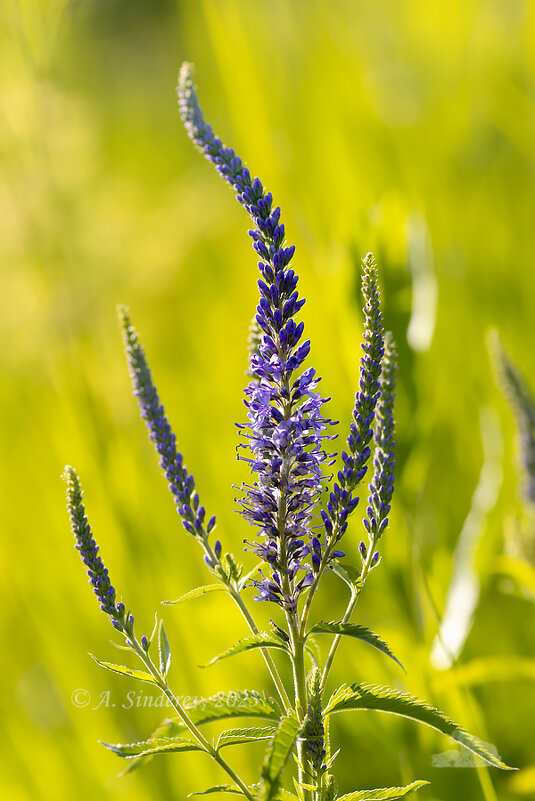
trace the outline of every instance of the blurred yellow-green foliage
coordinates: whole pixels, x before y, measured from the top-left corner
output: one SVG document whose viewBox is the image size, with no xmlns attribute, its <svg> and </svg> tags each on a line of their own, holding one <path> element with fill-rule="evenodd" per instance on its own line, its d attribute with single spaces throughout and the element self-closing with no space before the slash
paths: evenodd
<svg viewBox="0 0 535 801">
<path fill-rule="evenodd" d="M 86 652 L 114 661 L 109 626 L 97 608 L 69 533 L 60 474 L 65 463 L 75 464 L 85 485 L 88 512 L 114 582 L 135 613 L 140 634 L 151 629 L 155 610 L 162 610 L 174 654 L 170 677 L 177 693 L 191 696 L 265 683 L 261 658 L 244 655 L 205 671 L 196 668 L 245 631 L 238 614 L 217 594 L 173 609 L 158 606 L 207 579 L 198 550 L 181 528 L 130 391 L 115 314 L 116 303 L 128 303 L 145 344 L 155 379 L 209 514 L 217 512 L 220 538 L 238 554 L 248 532 L 235 512 L 234 494 L 247 472 L 235 459 L 236 421 L 242 421 L 247 328 L 256 302 L 256 268 L 246 231 L 247 219 L 228 189 L 190 145 L 176 111 L 174 84 L 181 61 L 195 61 L 200 95 L 207 117 L 277 197 L 296 256 L 306 324 L 332 416 L 347 424 L 355 386 L 360 334 L 359 258 L 371 248 L 381 264 L 386 321 L 400 345 L 398 486 L 381 569 L 372 575 L 357 618 L 383 634 L 408 669 L 406 677 L 359 643 L 343 643 L 336 673 L 339 680 L 390 683 L 431 700 L 496 748 L 521 773 L 437 768 L 431 757 L 453 748 L 444 738 L 396 718 L 370 714 L 338 716 L 333 728 L 340 790 L 429 779 L 421 799 L 521 799 L 535 796 L 535 661 L 534 524 L 519 496 L 512 415 L 494 383 L 485 344 L 486 327 L 496 324 L 510 353 L 535 385 L 533 325 L 535 301 L 535 6 L 527 0 L 374 0 L 3 0 L 1 6 L 0 123 L 0 308 L 2 693 L 1 796 L 11 801 L 85 799 L 176 800 L 226 778 L 201 756 L 161 756 L 145 769 L 117 779 L 122 763 L 96 743 L 142 740 L 161 719 L 161 710 L 136 707 L 139 686 L 101 672 Z M 467 579 L 474 601 L 457 607 L 461 639 L 456 665 L 444 671 L 436 660 L 436 636 L 454 577 Z M 320 615 L 332 620 L 343 611 L 344 590 L 329 576 Z M 255 746 L 232 751 L 233 762 L 251 782 L 263 751 Z M 90 692 L 90 705 L 79 709 L 70 698 L 78 688 Z M 358 514 L 346 548 L 356 556 Z M 256 609 L 265 622 L 274 610 Z"/>
</svg>

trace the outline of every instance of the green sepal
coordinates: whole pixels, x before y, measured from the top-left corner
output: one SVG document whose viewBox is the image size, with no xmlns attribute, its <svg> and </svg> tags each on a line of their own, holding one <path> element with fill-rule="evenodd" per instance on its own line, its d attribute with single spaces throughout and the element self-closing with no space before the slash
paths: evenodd
<svg viewBox="0 0 535 801">
<path fill-rule="evenodd" d="M 153 676 L 145 671 L 129 668 L 125 666 L 118 665 L 99 660 L 92 654 L 90 654 L 94 661 L 100 666 L 117 674 L 138 679 L 148 683 L 157 684 L 157 682 Z"/>
<path fill-rule="evenodd" d="M 395 787 L 356 791 L 339 797 L 336 801 L 398 801 L 415 792 L 424 786 L 429 784 L 429 782 L 420 780 L 403 787 Z"/>
<path fill-rule="evenodd" d="M 262 770 L 261 777 L 263 781 L 261 797 L 263 801 L 271 801 L 276 798 L 279 791 L 281 773 L 291 753 L 300 729 L 300 723 L 293 712 L 283 717 L 280 721 L 275 734 L 267 750 Z"/>
<path fill-rule="evenodd" d="M 110 750 L 118 756 L 128 759 L 136 757 L 153 756 L 162 753 L 172 753 L 192 751 L 199 751 L 207 753 L 206 749 L 192 740 L 181 737 L 173 737 L 169 738 L 161 738 L 130 744 L 110 744 L 103 741 L 100 741 L 103 746 Z"/>
<path fill-rule="evenodd" d="M 220 734 L 215 746 L 216 750 L 232 745 L 243 744 L 257 741 L 270 739 L 274 737 L 276 729 L 273 725 L 268 727 L 237 728 L 224 731 Z"/>
<path fill-rule="evenodd" d="M 210 585 L 206 585 L 195 588 L 189 591 L 175 600 L 164 601 L 160 602 L 164 605 L 173 605 L 181 603 L 191 599 L 197 598 L 213 592 L 222 591 L 229 592 L 224 584 L 212 584 Z"/>
<path fill-rule="evenodd" d="M 403 666 L 400 661 L 396 658 L 387 644 L 381 637 L 371 630 L 364 626 L 350 623 L 336 622 L 327 622 L 321 621 L 314 625 L 306 635 L 307 639 L 310 634 L 327 633 L 353 637 L 361 640 L 376 648 L 388 656 L 400 666 L 405 671 Z"/>
<path fill-rule="evenodd" d="M 159 662 L 160 672 L 166 679 L 171 663 L 171 653 L 167 638 L 163 624 L 161 620 L 158 631 L 158 644 Z"/>
<path fill-rule="evenodd" d="M 289 653 L 288 645 L 276 634 L 268 632 L 262 632 L 245 637 L 225 651 L 213 658 L 207 663 L 200 667 L 207 667 L 221 660 L 246 651 L 259 648 L 275 648 Z"/>
<path fill-rule="evenodd" d="M 487 749 L 485 745 L 477 738 L 470 734 L 446 715 L 422 700 L 408 694 L 397 691 L 387 687 L 359 684 L 354 683 L 350 686 L 342 686 L 333 694 L 324 711 L 326 715 L 347 710 L 369 709 L 387 712 L 403 716 L 429 726 L 447 735 L 481 758 L 490 765 L 506 770 L 515 770 L 504 763 Z"/>
</svg>

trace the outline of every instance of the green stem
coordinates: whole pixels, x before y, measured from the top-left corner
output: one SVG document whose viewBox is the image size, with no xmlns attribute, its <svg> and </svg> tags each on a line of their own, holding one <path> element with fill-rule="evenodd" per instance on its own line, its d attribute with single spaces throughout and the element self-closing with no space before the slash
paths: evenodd
<svg viewBox="0 0 535 801">
<path fill-rule="evenodd" d="M 281 700 L 284 708 L 288 713 L 292 707 L 281 678 L 276 666 L 268 650 L 262 647 L 260 650 Z M 237 588 L 217 574 L 220 581 L 226 585 L 231 595 L 240 610 L 250 629 L 253 634 L 259 634 L 259 630 L 251 614 L 241 596 Z M 203 547 L 212 564 L 218 564 L 218 560 L 209 543 L 206 539 L 203 543 Z"/>
<path fill-rule="evenodd" d="M 376 543 L 375 538 L 370 545 L 368 552 L 367 557 L 362 569 L 358 586 L 352 590 L 350 599 L 341 623 L 347 623 L 350 619 L 359 598 L 365 582 L 370 570 Z M 324 689 L 326 684 L 331 667 L 339 645 L 341 640 L 341 635 L 337 634 L 332 643 L 324 668 L 321 681 L 321 688 Z"/>
<path fill-rule="evenodd" d="M 131 634 L 130 639 L 138 656 L 154 678 L 157 685 L 165 695 L 190 733 L 199 744 L 220 766 L 233 780 L 240 789 L 243 794 L 251 801 L 256 801 L 248 788 L 227 762 L 220 755 L 189 717 L 169 687 L 166 681 L 154 664 L 149 656 L 142 648 L 135 637 Z"/>
<path fill-rule="evenodd" d="M 268 650 L 262 647 L 260 650 L 264 659 L 269 672 L 278 692 L 286 712 L 291 710 L 292 706 L 276 666 Z M 237 590 L 230 588 L 230 592 L 253 634 L 259 634 L 259 630 L 251 614 Z"/>
</svg>

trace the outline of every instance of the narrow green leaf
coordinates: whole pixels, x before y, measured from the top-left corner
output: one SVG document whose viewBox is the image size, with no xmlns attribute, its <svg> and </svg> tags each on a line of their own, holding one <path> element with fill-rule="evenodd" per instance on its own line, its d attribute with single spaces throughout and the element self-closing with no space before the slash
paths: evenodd
<svg viewBox="0 0 535 801">
<path fill-rule="evenodd" d="M 167 638 L 163 624 L 163 621 L 160 621 L 158 636 L 158 643 L 159 661 L 160 671 L 163 676 L 167 677 L 171 661 L 171 653 Z"/>
<path fill-rule="evenodd" d="M 374 632 L 366 627 L 357 624 L 337 622 L 327 622 L 321 621 L 313 626 L 307 635 L 307 638 L 310 634 L 323 633 L 338 634 L 353 637 L 361 640 L 376 648 L 381 651 L 392 659 L 405 671 L 404 667 L 394 655 L 385 641 Z"/>
<path fill-rule="evenodd" d="M 145 671 L 129 668 L 125 666 L 118 665 L 98 660 L 93 654 L 89 654 L 97 664 L 104 668 L 120 675 L 131 677 L 153 684 L 157 684 L 157 683 L 153 676 Z"/>
<path fill-rule="evenodd" d="M 269 697 L 265 693 L 253 690 L 242 690 L 240 691 L 222 692 L 208 698 L 193 699 L 186 696 L 178 699 L 192 721 L 196 725 L 201 725 L 212 721 L 242 717 L 248 717 L 269 720 L 278 722 L 281 714 L 277 701 Z M 151 740 L 173 737 L 182 734 L 186 731 L 185 724 L 178 719 L 165 719 L 151 735 Z M 130 772 L 150 761 L 151 756 L 144 756 L 133 760 L 123 772 Z"/>
<path fill-rule="evenodd" d="M 235 728 L 227 730 L 221 733 L 216 744 L 216 750 L 227 746 L 252 742 L 270 739 L 275 735 L 276 727 L 271 726 L 269 727 Z"/>
<path fill-rule="evenodd" d="M 352 592 L 358 591 L 362 588 L 361 573 L 355 566 L 348 564 L 343 565 L 333 560 L 332 567 L 333 572 L 349 586 Z"/>
<path fill-rule="evenodd" d="M 255 567 L 242 577 L 238 583 L 238 588 L 240 592 L 244 588 L 246 583 L 252 578 L 263 565 L 264 563 L 260 560 Z"/>
<path fill-rule="evenodd" d="M 343 686 L 334 693 L 324 711 L 326 715 L 346 710 L 373 709 L 403 716 L 427 725 L 447 735 L 481 758 L 489 764 L 504 770 L 513 770 L 492 753 L 486 747 L 480 740 L 469 733 L 444 714 L 424 701 L 408 694 L 399 692 L 387 687 L 358 684 L 353 684 L 349 686 Z"/>
<path fill-rule="evenodd" d="M 135 757 L 152 756 L 162 753 L 171 753 L 193 751 L 199 751 L 207 753 L 205 749 L 195 742 L 186 738 L 179 737 L 161 738 L 130 744 L 110 744 L 100 740 L 100 743 L 120 757 L 128 759 Z"/>
<path fill-rule="evenodd" d="M 430 783 L 426 781 L 415 781 L 409 785 L 402 787 L 394 787 L 369 790 L 361 790 L 344 795 L 338 798 L 337 801 L 398 801 L 415 792 L 424 786 Z"/>
<path fill-rule="evenodd" d="M 280 782 L 280 775 L 290 755 L 299 732 L 300 724 L 295 715 L 291 713 L 282 718 L 277 728 L 276 733 L 267 750 L 261 776 L 263 781 L 262 796 L 263 801 L 271 801 L 278 795 Z"/>
<path fill-rule="evenodd" d="M 222 584 L 211 584 L 202 586 L 189 591 L 175 600 L 164 601 L 160 602 L 164 605 L 173 605 L 181 603 L 191 599 L 197 598 L 213 592 L 223 591 L 227 591 L 226 587 Z"/>
<path fill-rule="evenodd" d="M 259 648 L 276 648 L 289 654 L 288 645 L 275 635 L 268 632 L 263 632 L 258 634 L 248 636 L 242 639 L 225 651 L 212 659 L 201 667 L 207 667 L 221 660 L 246 651 Z"/>
</svg>

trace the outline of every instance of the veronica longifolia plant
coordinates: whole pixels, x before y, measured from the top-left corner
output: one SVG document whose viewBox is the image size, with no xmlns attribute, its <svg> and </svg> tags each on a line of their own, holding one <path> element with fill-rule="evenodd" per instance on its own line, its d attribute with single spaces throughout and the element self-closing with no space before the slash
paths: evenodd
<svg viewBox="0 0 535 801">
<path fill-rule="evenodd" d="M 232 783 L 208 789 L 240 794 L 250 799 L 336 800 L 332 750 L 328 735 L 330 715 L 344 711 L 372 709 L 403 715 L 445 733 L 493 766 L 508 768 L 478 740 L 424 701 L 389 688 L 357 683 L 345 684 L 326 695 L 329 676 L 341 636 L 356 638 L 398 661 L 382 637 L 350 619 L 369 574 L 379 564 L 380 542 L 387 529 L 394 486 L 394 407 L 397 354 L 392 335 L 383 329 L 376 264 L 370 253 L 363 260 L 364 331 L 357 392 L 338 472 L 330 477 L 336 456 L 329 452 L 334 423 L 323 414 L 326 400 L 318 390 L 320 377 L 306 363 L 310 349 L 299 314 L 304 303 L 297 290 L 298 277 L 291 266 L 295 247 L 287 245 L 279 206 L 231 148 L 226 148 L 203 118 L 193 83 L 191 65 L 183 65 L 178 90 L 180 112 L 190 138 L 234 190 L 253 223 L 249 233 L 259 259 L 259 300 L 250 335 L 249 383 L 245 390 L 247 422 L 240 425 L 241 457 L 250 465 L 251 479 L 239 502 L 242 516 L 253 527 L 245 548 L 261 559 L 262 568 L 244 576 L 238 563 L 213 536 L 216 519 L 205 512 L 192 475 L 187 469 L 157 393 L 142 346 L 126 309 L 119 309 L 127 358 L 135 395 L 185 531 L 198 541 L 214 583 L 194 589 L 179 601 L 219 589 L 229 594 L 240 610 L 251 632 L 211 662 L 254 648 L 261 651 L 277 697 L 241 688 L 230 694 L 220 693 L 186 708 L 167 683 L 171 653 L 161 621 L 149 637 L 136 638 L 133 615 L 117 599 L 86 518 L 79 479 L 72 467 L 66 468 L 68 503 L 75 539 L 102 609 L 141 664 L 141 670 L 99 661 L 106 669 L 156 685 L 177 713 L 146 740 L 131 744 L 104 744 L 121 757 L 139 764 L 158 754 L 198 750 L 215 759 Z M 324 574 L 332 570 L 349 588 L 349 600 L 343 620 L 309 625 L 309 614 Z M 263 766 L 252 780 L 239 777 L 222 753 L 224 747 L 266 739 L 267 747 Z M 255 602 L 268 602 L 279 608 L 271 631 L 259 631 L 246 600 L 252 586 Z M 400 799 L 427 784 L 417 780 L 408 786 L 350 793 L 345 799 Z M 204 734 L 204 724 L 222 719 L 251 718 L 256 725 L 225 730 L 214 740 Z M 293 676 L 291 686 L 286 686 L 270 653 L 276 648 L 290 658 Z M 311 637 L 322 634 L 333 637 L 326 660 L 320 665 Z M 283 788 L 283 769 L 293 753 L 298 766 L 292 792 Z M 343 547 L 355 543 L 360 566 L 340 562 Z M 359 505 L 363 507 L 363 522 L 350 519 Z M 359 502 L 367 480 L 367 505 Z M 307 651 L 313 668 L 307 675 Z"/>
</svg>

